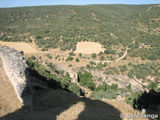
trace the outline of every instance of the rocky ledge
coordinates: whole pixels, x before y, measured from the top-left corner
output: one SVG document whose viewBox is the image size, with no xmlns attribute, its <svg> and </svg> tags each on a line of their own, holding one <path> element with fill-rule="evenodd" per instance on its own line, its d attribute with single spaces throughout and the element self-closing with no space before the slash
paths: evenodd
<svg viewBox="0 0 160 120">
<path fill-rule="evenodd" d="M 27 70 L 28 68 L 25 57 L 24 58 L 23 52 L 18 52 L 16 49 L 10 48 L 6 46 L 0 46 L 0 58 L 2 59 L 4 70 L 7 76 L 14 88 L 17 94 L 17 96 L 20 100 L 24 106 L 30 106 L 32 104 L 30 84 L 29 73 Z"/>
</svg>

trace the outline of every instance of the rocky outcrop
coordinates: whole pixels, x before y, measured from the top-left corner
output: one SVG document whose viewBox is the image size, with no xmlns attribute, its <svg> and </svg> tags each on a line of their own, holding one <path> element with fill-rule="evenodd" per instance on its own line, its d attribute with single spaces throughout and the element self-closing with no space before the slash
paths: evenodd
<svg viewBox="0 0 160 120">
<path fill-rule="evenodd" d="M 7 76 L 14 88 L 17 94 L 17 96 L 20 100 L 24 106 L 27 106 L 32 104 L 31 93 L 30 85 L 29 72 L 27 70 L 28 67 L 26 61 L 25 57 L 24 57 L 22 52 L 18 52 L 18 51 L 12 48 L 10 48 L 6 46 L 0 46 L 0 56 L 2 60 L 4 69 Z"/>
</svg>

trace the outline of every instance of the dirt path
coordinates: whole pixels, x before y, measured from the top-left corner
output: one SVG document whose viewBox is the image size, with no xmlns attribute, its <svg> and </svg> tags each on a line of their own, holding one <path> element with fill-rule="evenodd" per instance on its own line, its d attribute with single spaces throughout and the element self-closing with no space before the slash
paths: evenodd
<svg viewBox="0 0 160 120">
<path fill-rule="evenodd" d="M 6 42 L 0 41 L 0 45 L 6 46 L 17 49 L 18 51 L 22 51 L 26 54 L 28 55 L 29 54 L 44 54 L 59 55 L 68 56 L 68 52 L 64 51 L 60 51 L 59 49 L 52 49 L 48 51 L 42 51 L 35 45 L 35 41 L 33 37 L 32 36 L 30 37 L 33 43 L 31 44 L 23 42 Z M 99 52 L 105 50 L 103 49 L 102 49 L 100 44 L 99 43 L 95 44 L 97 43 L 87 42 L 82 42 L 78 44 L 77 45 L 79 46 L 77 50 L 76 49 L 75 53 L 79 53 L 79 52 L 83 53 L 83 52 L 88 54 L 89 53 L 94 53 L 98 52 L 99 54 Z M 127 48 L 123 55 L 119 58 L 115 60 L 111 61 L 110 60 L 108 61 L 102 61 L 91 59 L 84 59 L 84 58 L 80 60 L 82 60 L 93 61 L 97 63 L 101 62 L 106 63 L 108 63 L 117 61 L 122 60 L 127 54 L 127 50 L 128 50 Z M 86 48 L 85 50 L 84 48 L 82 52 L 82 47 Z M 87 48 L 88 44 L 91 47 Z"/>
<path fill-rule="evenodd" d="M 102 62 L 103 63 L 107 63 L 116 62 L 121 60 L 126 57 L 128 53 L 127 52 L 128 49 L 126 49 L 123 55 L 119 58 L 115 60 L 110 61 L 112 60 L 105 61 L 101 61 L 97 60 L 99 61 L 92 59 L 93 60 L 90 59 L 88 60 L 93 61 L 97 63 Z"/>
</svg>

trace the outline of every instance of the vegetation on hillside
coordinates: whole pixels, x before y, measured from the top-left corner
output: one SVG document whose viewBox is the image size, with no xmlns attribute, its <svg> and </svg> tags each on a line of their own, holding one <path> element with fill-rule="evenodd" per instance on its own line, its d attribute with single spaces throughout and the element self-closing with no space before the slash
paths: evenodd
<svg viewBox="0 0 160 120">
<path fill-rule="evenodd" d="M 52 63 L 48 64 L 49 67 L 53 69 L 51 70 L 53 70 L 58 74 L 53 73 L 50 71 L 46 69 L 46 67 L 40 64 L 35 60 L 34 61 L 30 58 L 34 58 L 33 57 L 29 58 L 28 57 L 27 62 L 28 64 L 30 69 L 37 71 L 40 75 L 44 77 L 47 81 L 51 81 L 52 84 L 52 80 L 55 84 L 54 80 L 55 81 L 58 83 L 54 85 L 56 86 L 57 85 L 59 87 L 63 89 L 68 90 L 74 93 L 79 96 L 84 94 L 80 87 L 75 83 L 71 83 L 70 79 L 71 81 L 71 79 L 69 74 L 67 73 L 64 75 L 59 73 L 61 72 L 57 72 L 57 71 Z M 59 74 L 61 75 L 56 75 Z"/>
<path fill-rule="evenodd" d="M 107 85 L 104 83 L 103 84 L 98 86 L 92 94 L 91 97 L 98 99 L 106 98 L 107 99 L 115 99 L 117 97 L 118 87 L 116 84 L 112 84 L 111 86 Z"/>
<path fill-rule="evenodd" d="M 76 43 L 82 41 L 89 41 L 100 42 L 106 50 L 105 49 L 105 54 L 109 54 L 113 55 L 117 52 L 121 57 L 122 51 L 116 51 L 119 49 L 124 49 L 127 45 L 129 49 L 128 52 L 131 57 L 141 57 L 141 59 L 145 59 L 154 60 L 160 59 L 159 36 L 160 38 L 159 31 L 160 25 L 160 21 L 156 19 L 160 17 L 160 11 L 158 5 L 100 5 L 75 6 L 71 6 L 47 6 L 33 7 L 11 8 L 0 8 L 0 40 L 5 41 L 22 41 L 31 42 L 34 40 L 37 45 L 45 50 L 48 48 L 55 48 L 59 47 L 63 50 L 68 50 L 72 49 L 74 51 L 76 48 Z M 146 10 L 150 7 L 152 8 L 148 11 Z"/>
<path fill-rule="evenodd" d="M 91 73 L 86 71 L 83 71 L 78 73 L 78 79 L 80 80 L 78 80 L 80 84 L 81 85 L 88 88 L 92 90 L 94 90 L 96 86 L 93 80 L 93 77 Z"/>
</svg>

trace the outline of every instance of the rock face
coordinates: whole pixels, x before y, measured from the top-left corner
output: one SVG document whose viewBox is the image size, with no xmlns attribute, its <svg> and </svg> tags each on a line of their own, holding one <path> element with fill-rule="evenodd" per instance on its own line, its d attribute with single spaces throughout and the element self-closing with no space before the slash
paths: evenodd
<svg viewBox="0 0 160 120">
<path fill-rule="evenodd" d="M 5 72 L 8 78 L 12 84 L 17 94 L 17 96 L 20 100 L 24 106 L 30 106 L 32 104 L 30 84 L 29 73 L 27 70 L 28 67 L 26 61 L 25 56 L 24 58 L 23 53 L 19 52 L 16 50 L 12 48 L 10 48 L 6 46 L 0 46 L 0 56 L 2 60 Z"/>
</svg>

